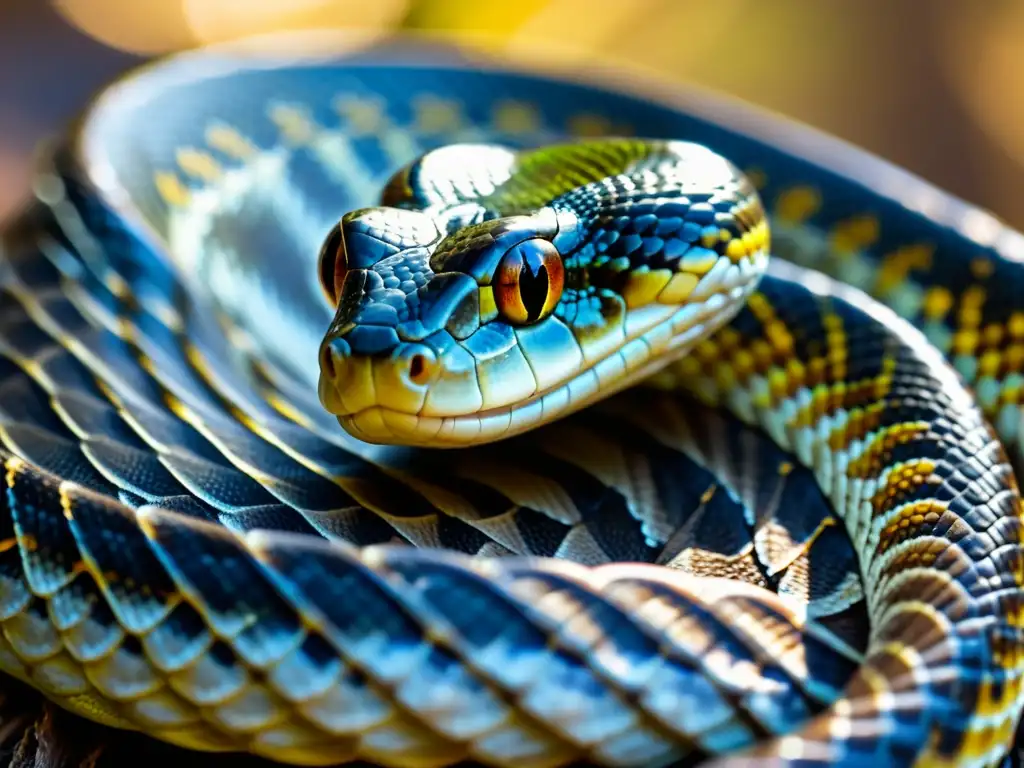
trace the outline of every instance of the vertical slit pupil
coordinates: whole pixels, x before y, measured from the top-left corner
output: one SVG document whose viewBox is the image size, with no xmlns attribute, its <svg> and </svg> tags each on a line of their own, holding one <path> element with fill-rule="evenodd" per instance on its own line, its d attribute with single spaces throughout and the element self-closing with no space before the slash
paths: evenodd
<svg viewBox="0 0 1024 768">
<path fill-rule="evenodd" d="M 544 307 L 547 298 L 549 286 L 549 277 L 546 265 L 542 262 L 538 265 L 531 264 L 530 259 L 523 257 L 523 266 L 520 272 L 519 281 L 520 298 L 527 313 L 528 320 L 534 320 L 539 316 Z"/>
</svg>

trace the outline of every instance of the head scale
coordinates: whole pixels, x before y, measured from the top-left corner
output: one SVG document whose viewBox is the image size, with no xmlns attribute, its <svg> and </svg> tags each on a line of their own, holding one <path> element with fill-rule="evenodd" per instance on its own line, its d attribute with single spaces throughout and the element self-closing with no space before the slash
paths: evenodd
<svg viewBox="0 0 1024 768">
<path fill-rule="evenodd" d="M 386 187 L 381 207 L 350 212 L 330 231 L 320 255 L 320 277 L 327 297 L 338 310 L 320 348 L 320 400 L 350 434 L 370 442 L 446 447 L 482 443 L 508 437 L 565 415 L 642 379 L 686 353 L 693 343 L 731 318 L 756 284 L 767 262 L 768 231 L 763 209 L 751 185 L 733 166 L 706 148 L 688 143 L 610 139 L 520 152 L 489 145 L 455 145 L 431 152 L 396 174 Z"/>
</svg>

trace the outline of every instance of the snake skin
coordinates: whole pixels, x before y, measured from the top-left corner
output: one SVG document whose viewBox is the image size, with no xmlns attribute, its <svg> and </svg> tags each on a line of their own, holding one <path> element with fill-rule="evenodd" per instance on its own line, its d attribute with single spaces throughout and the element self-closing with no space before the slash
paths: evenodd
<svg viewBox="0 0 1024 768">
<path fill-rule="evenodd" d="M 715 764 L 998 765 L 1012 742 L 1022 702 L 1021 508 L 1012 468 L 1021 462 L 1022 238 L 991 219 L 854 150 L 760 116 L 755 138 L 749 113 L 701 96 L 653 100 L 608 88 L 472 65 L 443 50 L 414 51 L 403 43 L 339 57 L 228 49 L 180 57 L 134 77 L 105 94 L 76 134 L 41 161 L 34 205 L 5 231 L 0 259 L 0 450 L 7 486 L 0 507 L 0 667 L 78 715 L 198 750 L 243 751 L 289 763 L 325 766 L 360 759 L 396 766 L 447 765 L 469 760 L 493 765 L 661 765 L 710 758 Z M 521 148 L 607 133 L 685 138 L 711 147 L 748 171 L 771 217 L 774 256 L 833 275 L 861 292 L 774 259 L 767 277 L 730 325 L 651 383 L 504 442 L 453 451 L 370 445 L 349 437 L 317 402 L 317 348 L 332 315 L 319 293 L 314 258 L 321 238 L 342 211 L 372 203 L 395 168 L 444 143 L 490 141 Z M 287 47 L 314 52 L 322 40 L 302 37 Z"/>
</svg>

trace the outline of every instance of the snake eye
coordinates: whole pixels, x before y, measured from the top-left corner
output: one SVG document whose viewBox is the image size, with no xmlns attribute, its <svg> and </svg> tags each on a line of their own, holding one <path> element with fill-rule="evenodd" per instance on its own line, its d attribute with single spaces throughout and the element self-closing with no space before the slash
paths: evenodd
<svg viewBox="0 0 1024 768">
<path fill-rule="evenodd" d="M 318 270 L 321 287 L 332 307 L 337 307 L 342 285 L 347 271 L 347 256 L 340 223 L 332 228 L 321 249 L 318 259 Z"/>
<path fill-rule="evenodd" d="M 560 299 L 564 283 L 564 267 L 559 253 L 552 243 L 544 239 L 534 238 L 515 246 L 504 255 L 498 266 L 494 282 L 494 295 L 497 308 L 508 322 L 515 325 L 524 325 L 534 323 L 548 316 L 554 309 Z"/>
</svg>

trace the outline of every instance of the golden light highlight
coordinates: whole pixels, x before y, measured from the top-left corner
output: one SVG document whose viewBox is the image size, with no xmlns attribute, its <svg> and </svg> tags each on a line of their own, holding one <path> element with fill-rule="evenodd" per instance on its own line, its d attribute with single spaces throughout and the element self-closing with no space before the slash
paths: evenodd
<svg viewBox="0 0 1024 768">
<path fill-rule="evenodd" d="M 1014 3 L 989 5 L 964 3 L 951 5 L 949 12 L 941 16 L 941 55 L 936 57 L 954 93 L 977 126 L 1001 152 L 989 147 L 983 142 L 966 143 L 965 147 L 971 152 L 968 161 L 985 181 L 983 188 L 987 199 L 974 199 L 979 204 L 996 207 L 996 212 L 1015 221 L 1024 216 L 1024 206 L 1019 201 L 1020 170 L 1024 165 L 1024 138 L 1019 129 L 1024 113 L 1024 96 L 1020 89 L 1020 73 L 1024 67 L 1024 48 L 1020 44 L 1024 31 L 1024 6 Z M 1007 154 L 1014 162 L 1006 163 Z"/>
<path fill-rule="evenodd" d="M 65 20 L 85 34 L 113 48 L 139 54 L 157 54 L 268 33 L 309 29 L 342 28 L 357 30 L 389 29 L 399 23 L 408 9 L 410 0 L 378 0 L 370 4 L 353 0 L 150 0 L 144 3 L 127 0 L 53 0 L 54 7 Z"/>
</svg>

